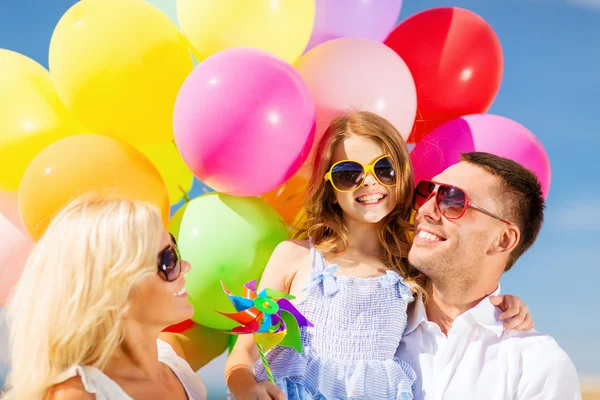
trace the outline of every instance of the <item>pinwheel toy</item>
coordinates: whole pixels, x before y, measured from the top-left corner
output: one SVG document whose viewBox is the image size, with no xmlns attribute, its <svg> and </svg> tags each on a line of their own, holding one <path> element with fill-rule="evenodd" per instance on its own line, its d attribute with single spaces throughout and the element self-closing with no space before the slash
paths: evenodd
<svg viewBox="0 0 600 400">
<path fill-rule="evenodd" d="M 293 348 L 300 353 L 302 349 L 300 327 L 313 326 L 296 308 L 291 302 L 296 297 L 267 288 L 256 294 L 256 280 L 245 283 L 242 296 L 235 296 L 221 283 L 224 291 L 228 296 L 237 312 L 233 313 L 218 313 L 241 324 L 242 325 L 232 329 L 231 334 L 253 334 L 261 358 L 270 381 L 274 383 L 273 376 L 265 356 L 265 352 L 278 345 Z"/>
</svg>

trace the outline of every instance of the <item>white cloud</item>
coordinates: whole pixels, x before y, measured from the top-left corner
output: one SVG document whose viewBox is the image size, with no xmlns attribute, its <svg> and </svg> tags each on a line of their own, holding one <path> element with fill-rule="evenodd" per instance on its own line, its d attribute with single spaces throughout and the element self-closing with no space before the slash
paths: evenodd
<svg viewBox="0 0 600 400">
<path fill-rule="evenodd" d="M 547 213 L 547 220 L 550 225 L 559 224 L 561 229 L 575 230 L 577 229 L 591 231 L 600 231 L 600 198 L 594 197 L 584 198 L 567 202 L 555 206 Z"/>
<path fill-rule="evenodd" d="M 587 9 L 596 11 L 600 11 L 600 0 L 566 0 L 567 3 L 574 6 Z"/>
</svg>

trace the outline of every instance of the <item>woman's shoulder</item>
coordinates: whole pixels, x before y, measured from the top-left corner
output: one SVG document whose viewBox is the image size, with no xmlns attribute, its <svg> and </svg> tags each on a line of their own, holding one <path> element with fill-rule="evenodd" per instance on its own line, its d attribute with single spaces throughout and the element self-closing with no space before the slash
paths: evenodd
<svg viewBox="0 0 600 400">
<path fill-rule="evenodd" d="M 74 376 L 66 380 L 51 387 L 44 397 L 44 400 L 92 400 L 96 399 L 95 395 L 87 392 L 80 376 Z"/>
</svg>

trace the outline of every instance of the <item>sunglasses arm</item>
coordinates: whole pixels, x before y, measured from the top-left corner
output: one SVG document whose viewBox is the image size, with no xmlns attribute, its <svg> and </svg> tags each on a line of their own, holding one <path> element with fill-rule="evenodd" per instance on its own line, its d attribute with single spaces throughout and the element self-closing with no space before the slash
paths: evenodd
<svg viewBox="0 0 600 400">
<path fill-rule="evenodd" d="M 499 220 L 510 225 L 514 225 L 513 223 L 494 214 L 470 202 L 468 202 L 468 206 L 472 208 L 489 216 Z"/>
</svg>

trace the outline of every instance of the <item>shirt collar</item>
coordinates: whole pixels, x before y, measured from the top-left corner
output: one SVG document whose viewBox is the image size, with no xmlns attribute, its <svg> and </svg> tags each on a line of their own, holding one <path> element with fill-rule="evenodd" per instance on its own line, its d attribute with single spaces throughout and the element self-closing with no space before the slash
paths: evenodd
<svg viewBox="0 0 600 400">
<path fill-rule="evenodd" d="M 489 296 L 496 296 L 500 294 L 500 284 L 497 289 L 491 294 L 483 299 L 475 306 L 456 319 L 470 318 L 479 325 L 495 333 L 498 337 L 501 336 L 504 330 L 502 321 L 497 318 L 503 312 L 489 301 Z M 409 309 L 407 325 L 404 334 L 407 335 L 411 333 L 415 330 L 423 323 L 428 321 L 424 304 L 421 295 L 417 294 L 411 310 Z"/>
<path fill-rule="evenodd" d="M 477 324 L 495 333 L 499 338 L 504 331 L 503 324 L 497 317 L 502 313 L 502 310 L 491 303 L 489 299 L 490 296 L 498 296 L 500 293 L 500 285 L 498 285 L 497 289 L 491 294 L 483 299 L 474 307 L 466 312 L 465 315 L 470 315 Z"/>
</svg>

